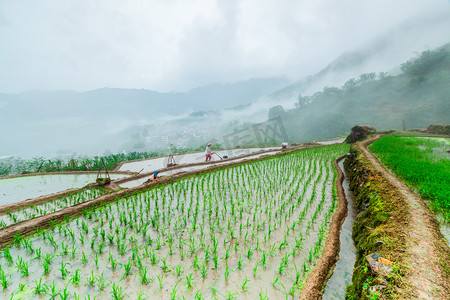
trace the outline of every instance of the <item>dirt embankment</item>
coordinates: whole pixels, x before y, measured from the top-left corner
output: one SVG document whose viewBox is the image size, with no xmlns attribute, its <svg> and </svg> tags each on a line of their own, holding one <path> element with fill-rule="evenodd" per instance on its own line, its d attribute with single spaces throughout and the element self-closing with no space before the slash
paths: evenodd
<svg viewBox="0 0 450 300">
<path fill-rule="evenodd" d="M 333 217 L 330 225 L 329 232 L 324 248 L 322 256 L 309 276 L 303 288 L 300 299 L 304 300 L 317 299 L 322 299 L 323 288 L 330 277 L 338 259 L 339 259 L 340 239 L 340 231 L 347 215 L 348 209 L 347 207 L 348 203 L 342 186 L 344 175 L 337 163 L 345 157 L 345 154 L 334 161 L 334 165 L 338 173 L 338 176 L 335 183 L 337 188 L 338 202 L 338 208 Z"/>
<path fill-rule="evenodd" d="M 380 136 L 353 145 L 350 155 L 346 161 L 345 166 L 351 181 L 350 186 L 355 195 L 356 205 L 360 212 L 355 221 L 353 229 L 353 236 L 357 249 L 357 258 L 352 278 L 353 284 L 347 287 L 347 296 L 350 300 L 376 296 L 381 299 L 449 299 L 450 291 L 450 250 L 444 241 L 435 217 L 426 206 L 422 199 L 415 194 L 404 184 L 386 170 L 372 153 L 367 149 L 367 145 Z M 387 273 L 380 272 L 376 268 L 381 264 L 371 265 L 367 259 L 371 254 L 380 255 L 394 263 Z"/>
<path fill-rule="evenodd" d="M 427 132 L 433 134 L 450 135 L 450 124 L 432 124 L 427 128 Z"/>
<path fill-rule="evenodd" d="M 363 125 L 362 126 L 356 125 L 351 129 L 351 133 L 347 137 L 345 140 L 346 143 L 355 143 L 355 142 L 363 140 L 372 133 L 376 132 L 376 128 L 374 127 Z"/>
</svg>

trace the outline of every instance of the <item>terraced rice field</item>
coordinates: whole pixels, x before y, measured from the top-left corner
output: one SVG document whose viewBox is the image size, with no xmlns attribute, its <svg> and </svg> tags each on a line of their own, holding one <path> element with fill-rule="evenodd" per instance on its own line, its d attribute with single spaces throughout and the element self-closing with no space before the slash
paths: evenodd
<svg viewBox="0 0 450 300">
<path fill-rule="evenodd" d="M 46 175 L 38 175 L 8 178 L 0 178 L 0 205 L 4 205 L 19 202 L 24 200 L 59 192 L 69 189 L 76 188 L 81 188 L 87 185 L 87 184 L 95 182 L 97 174 L 50 174 Z M 114 174 L 110 174 L 112 180 L 130 176 L 125 174 Z"/>
<path fill-rule="evenodd" d="M 98 208 L 84 211 L 83 215 L 55 224 L 48 230 L 37 229 L 35 234 L 29 237 L 15 236 L 14 244 L 1 250 L 0 265 L 0 283 L 3 287 L 0 297 L 16 299 L 39 299 L 43 297 L 67 299 L 125 299 L 274 299 L 297 298 L 308 275 L 321 255 L 331 218 L 338 202 L 333 182 L 337 176 L 332 161 L 347 152 L 348 145 L 333 145 L 299 151 L 184 178 L 163 186 L 159 186 Z"/>
<path fill-rule="evenodd" d="M 47 202 L 36 204 L 30 204 L 29 206 L 23 207 L 10 211 L 6 210 L 5 213 L 0 215 L 0 228 L 15 224 L 19 222 L 31 219 L 64 209 L 64 208 L 88 201 L 106 193 L 106 190 L 102 188 L 93 188 L 89 189 L 84 189 L 77 192 L 69 193 L 69 195 L 65 197 L 56 197 Z"/>
</svg>

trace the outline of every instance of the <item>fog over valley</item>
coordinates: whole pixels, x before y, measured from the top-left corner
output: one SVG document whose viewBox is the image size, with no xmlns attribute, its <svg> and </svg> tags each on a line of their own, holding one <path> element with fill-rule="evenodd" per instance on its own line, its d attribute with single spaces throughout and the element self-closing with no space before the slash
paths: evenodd
<svg viewBox="0 0 450 300">
<path fill-rule="evenodd" d="M 169 152 L 176 148 L 196 148 L 210 141 L 224 144 L 224 136 L 278 116 L 290 143 L 333 137 L 346 132 L 358 122 L 376 125 L 382 129 L 399 128 L 404 119 L 412 127 L 424 126 L 433 122 L 445 122 L 446 100 L 446 91 L 440 89 L 440 95 L 426 93 L 434 87 L 429 80 L 442 80 L 442 72 L 433 65 L 423 77 L 420 95 L 407 83 L 416 78 L 403 67 L 405 63 L 421 57 L 424 51 L 449 51 L 450 6 L 448 1 L 380 1 L 371 4 L 348 0 L 338 5 L 328 1 L 238 2 L 201 1 L 168 3 L 129 1 L 63 3 L 56 1 L 1 1 L 0 6 L 0 36 L 2 43 L 0 54 L 0 158 L 12 157 L 91 155 L 136 151 Z M 381 107 L 390 107 L 389 119 L 380 120 L 377 116 Z M 378 105 L 361 116 L 360 106 L 366 102 Z M 416 111 L 406 107 L 403 98 L 416 100 Z M 432 57 L 431 61 L 445 62 L 446 58 Z M 374 91 L 370 99 L 366 97 L 368 90 Z"/>
</svg>

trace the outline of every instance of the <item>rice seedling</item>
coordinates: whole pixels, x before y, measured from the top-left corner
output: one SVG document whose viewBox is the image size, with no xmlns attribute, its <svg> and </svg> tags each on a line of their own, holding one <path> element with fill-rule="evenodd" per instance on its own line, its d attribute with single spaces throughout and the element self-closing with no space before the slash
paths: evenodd
<svg viewBox="0 0 450 300">
<path fill-rule="evenodd" d="M 68 290 L 67 287 L 67 285 L 60 293 L 59 291 L 59 295 L 61 299 L 61 300 L 65 300 L 69 299 L 69 298 L 71 294 Z"/>
<path fill-rule="evenodd" d="M 144 300 L 147 296 L 143 290 L 142 290 L 138 292 L 137 291 L 137 295 L 136 299 L 139 300 Z"/>
<path fill-rule="evenodd" d="M 0 270 L 0 283 L 3 289 L 6 289 L 11 283 L 11 282 L 9 279 L 8 281 L 8 276 L 9 278 L 11 277 L 6 275 L 6 274 L 1 268 Z"/>
<path fill-rule="evenodd" d="M 60 291 L 57 286 L 56 282 L 54 281 L 53 280 L 52 285 L 48 286 L 49 285 L 45 285 L 47 290 L 48 290 L 47 293 L 50 297 L 50 299 L 54 299 L 59 295 Z"/>
<path fill-rule="evenodd" d="M 157 277 L 160 289 L 164 288 L 163 287 L 164 273 L 160 274 L 157 274 L 156 277 Z"/>
<path fill-rule="evenodd" d="M 249 281 L 250 283 L 250 281 L 246 276 L 243 280 L 241 287 L 244 292 L 248 290 L 248 289 L 247 285 Z"/>
<path fill-rule="evenodd" d="M 181 280 L 180 278 L 176 283 L 172 289 L 172 290 L 170 294 L 171 300 L 175 300 L 176 299 L 177 287 L 179 283 Z"/>
<path fill-rule="evenodd" d="M 145 266 L 141 267 L 139 269 L 140 282 L 143 284 L 146 284 L 152 281 L 151 278 L 148 277 L 148 274 L 149 268 Z"/>
<path fill-rule="evenodd" d="M 91 271 L 91 275 L 87 277 L 86 284 L 84 285 L 88 286 L 92 286 L 91 287 L 95 286 L 96 278 L 94 274 L 94 271 Z"/>
<path fill-rule="evenodd" d="M 175 273 L 178 277 L 179 276 L 183 273 L 183 267 L 181 265 L 177 265 L 175 269 Z"/>
<path fill-rule="evenodd" d="M 113 283 L 112 288 L 111 295 L 112 295 L 114 300 L 121 300 L 125 298 L 125 296 L 129 296 L 123 290 L 121 286 L 117 285 L 115 284 L 117 283 Z"/>
<path fill-rule="evenodd" d="M 66 266 L 71 264 L 69 263 L 64 263 L 62 260 L 61 264 L 61 268 L 58 270 L 60 270 L 62 279 L 65 279 L 69 272 Z"/>
<path fill-rule="evenodd" d="M 6 260 L 11 264 L 13 264 L 13 258 L 10 253 L 10 249 L 7 247 L 3 249 L 3 254 Z"/>
<path fill-rule="evenodd" d="M 46 288 L 45 284 L 42 283 L 42 278 L 40 278 L 39 281 L 35 280 L 34 279 L 35 284 L 35 288 L 34 286 L 33 290 L 35 294 L 39 294 L 46 293 Z"/>
<path fill-rule="evenodd" d="M 109 282 L 109 280 L 104 279 L 104 275 L 102 271 L 101 275 L 98 275 L 96 278 L 97 282 L 97 286 L 100 291 L 104 290 L 106 287 L 110 285 Z"/>
<path fill-rule="evenodd" d="M 78 269 L 80 268 L 76 269 L 74 274 L 71 278 L 69 282 L 71 282 L 74 286 L 78 286 L 81 280 L 81 278 L 80 269 Z"/>
</svg>

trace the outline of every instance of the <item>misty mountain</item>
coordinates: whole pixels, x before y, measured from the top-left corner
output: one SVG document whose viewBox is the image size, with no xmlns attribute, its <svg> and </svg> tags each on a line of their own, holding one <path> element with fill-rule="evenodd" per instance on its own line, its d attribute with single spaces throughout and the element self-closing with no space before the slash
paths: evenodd
<svg viewBox="0 0 450 300">
<path fill-rule="evenodd" d="M 321 138 L 330 138 L 348 131 L 353 126 L 357 124 L 368 124 L 382 130 L 387 129 L 401 129 L 404 120 L 407 128 L 424 128 L 433 123 L 448 123 L 450 119 L 450 43 L 433 51 L 425 51 L 419 57 L 407 61 L 400 65 L 400 73 L 396 76 L 377 76 L 373 73 L 362 74 L 358 79 L 349 80 L 342 88 L 327 87 L 311 96 L 301 96 L 293 109 L 276 111 L 283 121 L 290 138 L 294 141 L 304 141 Z"/>
<path fill-rule="evenodd" d="M 309 76 L 302 78 L 291 84 L 269 95 L 273 101 L 281 101 L 284 106 L 292 105 L 296 101 L 299 94 L 306 95 L 311 95 L 327 86 L 341 87 L 346 81 L 353 78 L 357 78 L 364 73 L 373 73 L 386 72 L 392 75 L 400 74 L 399 65 L 407 60 L 418 55 L 423 51 L 436 48 L 448 42 L 449 37 L 448 30 L 450 27 L 450 14 L 446 11 L 436 14 L 427 14 L 404 22 L 386 32 L 375 37 L 357 49 L 354 49 L 341 54 L 334 60 L 318 72 Z"/>
<path fill-rule="evenodd" d="M 217 125 L 211 129 L 215 138 L 232 133 L 234 129 L 244 128 L 254 123 L 263 121 L 271 117 L 280 116 L 289 138 L 290 142 L 303 142 L 318 139 L 324 139 L 331 138 L 344 133 L 357 124 L 366 124 L 375 126 L 381 129 L 400 128 L 404 119 L 408 128 L 426 127 L 431 123 L 448 123 L 450 114 L 450 104 L 448 100 L 450 96 L 450 43 L 431 51 L 427 50 L 420 55 L 398 64 L 395 76 L 383 72 L 379 73 L 372 72 L 360 74 L 355 78 L 347 80 L 342 87 L 326 87 L 310 96 L 303 96 L 290 86 L 285 89 L 270 95 L 248 105 L 217 111 L 202 111 L 170 122 L 174 124 L 179 123 L 188 126 L 200 126 L 204 124 L 212 124 Z M 352 61 L 345 55 L 331 64 L 325 69 L 308 79 L 310 84 L 331 70 L 342 68 L 349 69 Z M 296 99 L 295 104 L 287 109 L 281 105 L 284 102 L 275 100 L 287 90 L 292 94 L 291 98 Z M 360 56 L 354 60 L 357 64 L 362 61 Z M 290 98 L 285 94 L 285 100 Z M 306 79 L 303 84 L 308 84 Z"/>
<path fill-rule="evenodd" d="M 47 153 L 68 152 L 75 150 L 84 153 L 91 153 L 108 149 L 116 150 L 123 142 L 122 137 L 131 128 L 138 125 L 153 124 L 162 119 L 172 118 L 201 110 L 221 109 L 254 101 L 288 83 L 286 78 L 267 78 L 265 79 L 252 79 L 241 82 L 226 84 L 214 84 L 194 89 L 184 93 L 162 93 L 141 89 L 120 89 L 104 88 L 85 92 L 63 91 L 32 91 L 19 94 L 0 94 L 0 127 L 9 129 L 0 131 L 0 140 L 5 141 L 0 150 L 0 156 L 7 155 L 35 155 Z"/>
<path fill-rule="evenodd" d="M 254 79 L 230 84 L 214 84 L 184 92 L 163 93 L 140 89 L 120 89 L 104 88 L 86 92 L 60 91 L 49 92 L 35 91 L 18 94 L 0 94 L 0 125 L 3 129 L 0 133 L 2 144 L 0 156 L 9 155 L 24 156 L 66 154 L 76 151 L 81 154 L 102 153 L 106 150 L 117 152 L 126 149 L 139 151 L 166 148 L 169 142 L 181 146 L 194 146 L 209 140 L 218 140 L 235 129 L 266 120 L 270 109 L 281 104 L 281 111 L 287 110 L 287 126 L 292 141 L 330 137 L 351 127 L 357 122 L 373 124 L 373 118 L 349 118 L 336 108 L 332 116 L 321 117 L 320 110 L 311 112 L 311 116 L 292 112 L 300 96 L 313 95 L 326 87 L 334 86 L 339 89 L 354 78 L 358 81 L 361 74 L 381 74 L 385 76 L 401 74 L 400 64 L 428 49 L 448 42 L 448 33 L 445 29 L 450 28 L 450 18 L 446 12 L 441 15 L 425 16 L 400 25 L 357 49 L 342 54 L 316 73 L 301 79 L 292 84 L 283 78 Z M 316 126 L 323 129 L 309 131 L 308 123 L 315 123 L 322 119 L 333 119 L 339 117 L 339 125 L 329 124 L 335 131 Z M 300 124 L 290 121 L 296 118 L 303 118 L 309 121 L 296 128 Z M 389 124 L 393 126 L 406 116 L 397 116 Z M 393 101 L 394 109 L 397 93 L 393 93 L 389 99 Z M 432 119 L 430 113 L 420 124 Z M 369 90 L 374 96 L 379 95 L 377 90 Z M 368 103 L 360 98 L 354 102 Z M 315 101 L 319 98 L 308 98 L 308 101 Z M 380 127 L 388 127 L 387 122 Z"/>
</svg>

